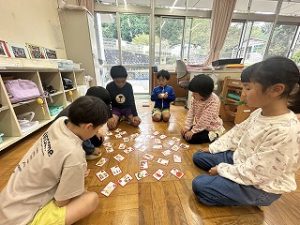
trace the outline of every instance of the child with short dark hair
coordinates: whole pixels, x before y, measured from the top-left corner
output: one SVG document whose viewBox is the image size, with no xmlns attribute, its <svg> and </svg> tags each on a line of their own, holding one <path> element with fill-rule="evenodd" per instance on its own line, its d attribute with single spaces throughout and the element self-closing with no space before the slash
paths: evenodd
<svg viewBox="0 0 300 225">
<path fill-rule="evenodd" d="M 0 194 L 0 225 L 28 224 L 32 225 L 49 224 L 72 224 L 88 215 L 95 210 L 99 202 L 97 193 L 93 192 L 89 192 L 85 190 L 84 180 L 87 169 L 87 165 L 84 152 L 82 149 L 82 141 L 90 138 L 95 135 L 101 126 L 106 123 L 109 117 L 109 112 L 104 102 L 98 98 L 90 96 L 84 96 L 75 100 L 72 104 L 69 111 L 69 117 L 64 117 L 58 118 L 30 149 L 25 155 L 16 167 L 7 184 Z"/>
<path fill-rule="evenodd" d="M 218 137 L 221 136 L 224 131 L 223 122 L 219 116 L 220 102 L 219 97 L 213 93 L 214 86 L 214 82 L 212 78 L 205 74 L 201 74 L 194 77 L 190 82 L 188 87 L 191 92 L 193 97 L 190 108 L 188 112 L 184 127 L 181 131 L 182 136 L 188 143 L 193 144 L 209 143 L 213 141 Z"/>
<path fill-rule="evenodd" d="M 210 175 L 202 175 L 197 177 L 193 180 L 192 187 L 199 201 L 208 205 L 251 205 L 262 206 L 269 205 L 274 201 L 280 198 L 281 194 L 296 190 L 297 186 L 295 179 L 295 174 L 299 167 L 299 157 L 300 123 L 294 113 L 288 109 L 288 101 L 292 93 L 299 92 L 299 86 L 300 76 L 298 68 L 292 60 L 284 57 L 272 57 L 261 62 L 254 64 L 242 73 L 241 77 L 246 104 L 250 107 L 259 108 L 250 114 L 248 119 L 241 123 L 236 125 L 225 134 L 213 143 L 209 145 L 209 149 L 198 152 L 193 155 L 193 160 L 196 166 L 209 172 Z"/>
<path fill-rule="evenodd" d="M 93 160 L 98 158 L 101 157 L 101 152 L 99 148 L 103 142 L 104 140 L 104 133 L 102 129 L 100 129 L 95 136 L 87 140 L 83 141 L 83 148 L 86 154 L 86 159 L 89 160 Z M 111 98 L 109 92 L 104 88 L 100 86 L 93 86 L 88 89 L 86 93 L 86 96 L 93 96 L 98 98 L 102 100 L 106 104 L 110 111 L 111 107 Z M 69 116 L 69 110 L 72 104 L 68 106 L 56 116 L 56 119 L 63 116 Z"/>
<path fill-rule="evenodd" d="M 118 125 L 120 119 L 123 115 L 127 119 L 128 119 L 130 124 L 135 127 L 138 127 L 141 121 L 138 115 L 136 108 L 134 96 L 133 91 L 131 84 L 126 81 L 128 75 L 125 67 L 120 65 L 112 67 L 110 73 L 113 81 L 107 84 L 106 88 L 110 94 L 112 101 L 112 118 L 109 119 L 107 125 L 110 130 L 115 129 Z"/>
<path fill-rule="evenodd" d="M 168 81 L 170 78 L 170 73 L 166 70 L 161 70 L 157 73 L 156 77 L 158 82 L 158 86 L 155 87 L 152 92 L 151 97 L 151 101 L 155 101 L 154 109 L 153 109 L 152 113 L 152 117 L 153 121 L 158 122 L 162 120 L 165 122 L 168 122 L 170 118 L 170 102 L 174 101 L 176 97 L 175 98 L 175 93 L 172 86 L 168 85 L 167 86 Z"/>
</svg>

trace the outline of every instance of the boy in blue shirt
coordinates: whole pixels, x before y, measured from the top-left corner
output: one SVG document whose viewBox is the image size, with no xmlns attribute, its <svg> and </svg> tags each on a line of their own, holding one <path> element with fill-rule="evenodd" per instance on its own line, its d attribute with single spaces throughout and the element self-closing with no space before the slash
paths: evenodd
<svg viewBox="0 0 300 225">
<path fill-rule="evenodd" d="M 167 85 L 168 81 L 170 78 L 170 73 L 166 70 L 160 70 L 157 74 L 157 76 L 158 86 L 153 89 L 151 96 L 151 101 L 155 101 L 155 105 L 154 108 L 152 112 L 152 117 L 153 121 L 158 122 L 162 120 L 165 122 L 168 122 L 170 117 L 170 102 L 174 101 L 175 99 L 175 93 L 173 87 L 169 85 Z"/>
</svg>

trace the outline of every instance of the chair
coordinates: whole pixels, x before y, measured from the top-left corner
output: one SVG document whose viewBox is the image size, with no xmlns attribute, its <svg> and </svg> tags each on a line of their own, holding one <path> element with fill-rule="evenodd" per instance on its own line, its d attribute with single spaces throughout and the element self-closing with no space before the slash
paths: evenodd
<svg viewBox="0 0 300 225">
<path fill-rule="evenodd" d="M 188 71 L 185 63 L 181 60 L 177 60 L 176 63 L 176 64 L 177 82 L 178 86 L 186 90 L 188 90 L 189 81 L 190 77 L 190 73 Z M 186 105 L 187 97 L 187 96 L 185 97 L 178 97 L 175 99 L 175 103 L 178 102 L 185 102 Z"/>
</svg>

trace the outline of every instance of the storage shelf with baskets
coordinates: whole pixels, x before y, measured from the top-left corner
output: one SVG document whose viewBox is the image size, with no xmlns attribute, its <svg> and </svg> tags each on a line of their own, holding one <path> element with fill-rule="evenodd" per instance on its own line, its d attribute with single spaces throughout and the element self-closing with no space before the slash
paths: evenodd
<svg viewBox="0 0 300 225">
<path fill-rule="evenodd" d="M 77 86 L 86 87 L 84 76 L 84 70 L 75 70 L 61 71 L 56 68 L 29 68 L 17 67 L 11 68 L 8 67 L 0 69 L 0 147 L 0 151 L 4 149 L 51 122 L 60 111 L 77 98 L 83 94 L 82 91 L 78 91 Z M 41 96 L 19 102 L 11 103 L 11 99 L 4 82 L 12 79 L 26 79 L 34 82 L 38 88 L 41 94 Z M 63 83 L 63 77 L 66 77 L 72 81 L 73 87 L 67 90 L 65 90 Z M 27 117 L 28 113 L 33 117 L 31 122 Z M 47 90 L 48 94 L 45 94 L 45 90 Z"/>
<path fill-rule="evenodd" d="M 226 77 L 224 80 L 223 84 L 223 88 L 220 97 L 221 100 L 220 115 L 224 122 L 233 122 L 236 124 L 240 123 L 246 119 L 247 119 L 250 114 L 254 109 L 247 106 L 243 100 L 243 89 L 241 80 L 237 79 L 233 79 Z"/>
</svg>

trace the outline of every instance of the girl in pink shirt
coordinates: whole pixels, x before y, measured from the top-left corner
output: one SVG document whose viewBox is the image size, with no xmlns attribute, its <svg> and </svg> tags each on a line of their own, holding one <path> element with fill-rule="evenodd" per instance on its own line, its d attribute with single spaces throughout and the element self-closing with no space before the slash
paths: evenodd
<svg viewBox="0 0 300 225">
<path fill-rule="evenodd" d="M 224 132 L 223 121 L 219 116 L 220 102 L 219 97 L 213 93 L 214 83 L 211 77 L 201 74 L 194 77 L 191 81 L 188 88 L 192 93 L 193 98 L 191 104 L 191 106 L 188 112 L 184 128 L 182 128 L 181 133 L 183 137 L 188 143 L 193 144 L 209 143 L 213 141 L 218 137 Z"/>
</svg>

